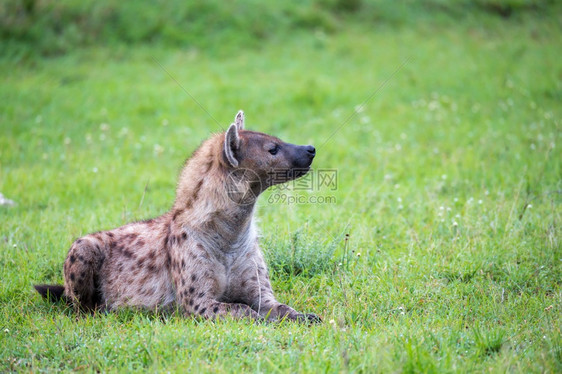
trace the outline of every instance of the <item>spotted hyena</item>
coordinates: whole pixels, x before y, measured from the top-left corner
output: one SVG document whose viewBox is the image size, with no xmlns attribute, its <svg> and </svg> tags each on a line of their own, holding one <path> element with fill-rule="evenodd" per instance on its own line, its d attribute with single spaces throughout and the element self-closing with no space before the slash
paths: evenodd
<svg viewBox="0 0 562 374">
<path fill-rule="evenodd" d="M 128 224 L 112 230 L 93 233 L 77 239 L 70 248 L 64 264 L 64 286 L 40 285 L 35 288 L 44 296 L 54 300 L 63 298 L 82 310 L 114 310 L 120 307 L 139 307 L 151 309 L 176 307 L 188 315 L 199 315 L 205 318 L 224 316 L 277 319 L 284 318 L 301 321 L 320 321 L 315 314 L 302 314 L 276 300 L 270 282 L 267 269 L 258 241 L 254 218 L 255 203 L 258 196 L 268 187 L 306 174 L 315 156 L 315 147 L 288 144 L 275 137 L 244 129 L 244 115 L 241 110 L 226 132 L 215 135 L 204 142 L 187 161 L 179 177 L 175 201 L 171 210 L 157 218 Z M 285 175 L 277 179 L 271 175 Z"/>
</svg>

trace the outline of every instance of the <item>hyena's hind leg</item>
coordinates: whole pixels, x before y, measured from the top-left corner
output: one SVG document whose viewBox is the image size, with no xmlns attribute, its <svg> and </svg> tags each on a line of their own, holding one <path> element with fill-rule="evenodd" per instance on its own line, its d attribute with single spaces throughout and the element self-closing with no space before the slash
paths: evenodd
<svg viewBox="0 0 562 374">
<path fill-rule="evenodd" d="M 101 288 L 100 279 L 100 270 L 105 260 L 104 245 L 100 239 L 92 237 L 86 237 L 78 239 L 74 242 L 69 251 L 64 265 L 65 291 L 65 296 L 71 301 L 75 308 L 87 311 L 92 311 L 96 309 L 105 307 L 105 302 Z"/>
</svg>

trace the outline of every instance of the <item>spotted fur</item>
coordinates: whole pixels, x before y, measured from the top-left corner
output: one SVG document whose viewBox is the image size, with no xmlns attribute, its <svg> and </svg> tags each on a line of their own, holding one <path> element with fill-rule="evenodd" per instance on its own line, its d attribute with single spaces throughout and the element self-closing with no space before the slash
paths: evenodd
<svg viewBox="0 0 562 374">
<path fill-rule="evenodd" d="M 89 234 L 76 240 L 70 248 L 64 266 L 64 290 L 59 286 L 35 286 L 39 292 L 52 300 L 64 298 L 81 310 L 114 310 L 121 307 L 140 307 L 150 309 L 177 307 L 187 315 L 198 315 L 208 319 L 223 316 L 277 319 L 284 318 L 301 321 L 320 321 L 316 315 L 299 313 L 276 300 L 271 285 L 266 264 L 259 246 L 254 219 L 255 202 L 260 193 L 270 186 L 284 181 L 272 179 L 270 173 L 285 169 L 293 179 L 308 171 L 315 154 L 314 147 L 292 145 L 265 134 L 244 130 L 244 114 L 240 111 L 227 132 L 215 135 L 203 143 L 186 163 L 179 177 L 175 201 L 171 210 L 159 217 L 145 221 L 131 223 L 116 229 Z"/>
</svg>

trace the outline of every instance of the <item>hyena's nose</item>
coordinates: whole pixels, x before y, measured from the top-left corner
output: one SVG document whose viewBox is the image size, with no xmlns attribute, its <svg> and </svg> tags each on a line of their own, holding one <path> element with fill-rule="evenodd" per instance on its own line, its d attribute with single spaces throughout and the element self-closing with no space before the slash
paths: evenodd
<svg viewBox="0 0 562 374">
<path fill-rule="evenodd" d="M 315 152 L 315 147 L 311 145 L 308 145 L 306 148 L 306 150 L 310 156 L 314 156 L 316 151 Z"/>
</svg>

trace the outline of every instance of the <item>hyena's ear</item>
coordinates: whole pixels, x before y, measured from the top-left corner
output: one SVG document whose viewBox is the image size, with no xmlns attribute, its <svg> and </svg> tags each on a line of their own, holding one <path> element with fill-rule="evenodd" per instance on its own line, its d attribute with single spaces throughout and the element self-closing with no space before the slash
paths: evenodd
<svg viewBox="0 0 562 374">
<path fill-rule="evenodd" d="M 233 122 L 228 129 L 225 135 L 224 148 L 225 155 L 227 160 L 233 167 L 238 167 L 239 163 L 235 156 L 235 155 L 238 150 L 240 146 L 240 140 L 238 132 L 238 126 Z"/>
<path fill-rule="evenodd" d="M 240 110 L 235 117 L 235 123 L 239 131 L 244 129 L 244 112 L 241 110 Z"/>
</svg>

